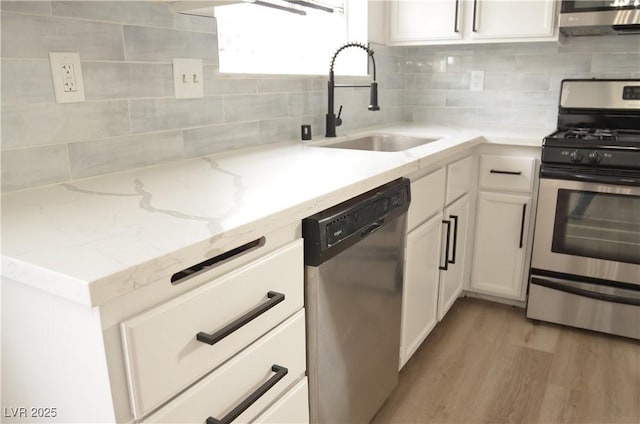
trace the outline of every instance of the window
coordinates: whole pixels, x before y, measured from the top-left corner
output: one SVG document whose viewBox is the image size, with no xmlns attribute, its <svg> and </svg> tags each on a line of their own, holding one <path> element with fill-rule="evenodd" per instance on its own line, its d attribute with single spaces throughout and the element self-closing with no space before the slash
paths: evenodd
<svg viewBox="0 0 640 424">
<path fill-rule="evenodd" d="M 321 4 L 333 9 L 333 13 L 311 7 L 304 7 L 294 4 L 303 2 L 265 0 L 252 3 L 246 3 L 215 7 L 218 31 L 219 64 L 221 73 L 295 74 L 310 75 L 324 75 L 328 73 L 331 58 L 337 49 L 347 41 L 367 42 L 367 2 L 360 0 L 323 0 Z M 336 59 L 335 73 L 345 75 L 367 75 L 367 53 L 360 49 L 348 49 Z M 285 11 L 281 7 L 289 9 Z"/>
</svg>

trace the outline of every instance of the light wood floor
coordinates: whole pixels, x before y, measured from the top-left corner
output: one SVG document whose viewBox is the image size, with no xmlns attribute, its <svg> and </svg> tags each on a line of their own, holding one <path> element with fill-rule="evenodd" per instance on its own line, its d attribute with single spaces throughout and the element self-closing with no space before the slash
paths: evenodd
<svg viewBox="0 0 640 424">
<path fill-rule="evenodd" d="M 400 373 L 399 384 L 374 419 L 374 423 L 640 423 L 640 342 L 547 323 L 534 324 L 526 318 L 523 309 L 475 299 L 459 299 L 442 322 L 438 325 Z"/>
</svg>

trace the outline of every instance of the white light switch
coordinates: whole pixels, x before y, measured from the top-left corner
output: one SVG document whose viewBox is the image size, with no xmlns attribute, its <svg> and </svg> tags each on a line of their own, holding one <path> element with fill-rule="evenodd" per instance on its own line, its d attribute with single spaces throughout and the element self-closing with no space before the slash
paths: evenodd
<svg viewBox="0 0 640 424">
<path fill-rule="evenodd" d="M 57 103 L 66 103 L 81 102 L 85 100 L 85 95 L 79 55 L 79 52 L 49 52 L 50 62 L 56 100 Z"/>
<path fill-rule="evenodd" d="M 203 63 L 201 59 L 183 59 L 173 58 L 173 71 L 175 94 L 175 98 L 199 98 L 203 97 Z"/>
</svg>

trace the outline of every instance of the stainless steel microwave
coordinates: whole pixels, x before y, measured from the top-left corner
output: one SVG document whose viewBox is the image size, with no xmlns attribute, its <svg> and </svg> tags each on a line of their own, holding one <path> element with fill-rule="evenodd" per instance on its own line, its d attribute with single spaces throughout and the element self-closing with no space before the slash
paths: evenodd
<svg viewBox="0 0 640 424">
<path fill-rule="evenodd" d="M 559 24 L 560 30 L 563 34 L 571 36 L 617 34 L 640 34 L 640 0 L 562 0 Z"/>
</svg>

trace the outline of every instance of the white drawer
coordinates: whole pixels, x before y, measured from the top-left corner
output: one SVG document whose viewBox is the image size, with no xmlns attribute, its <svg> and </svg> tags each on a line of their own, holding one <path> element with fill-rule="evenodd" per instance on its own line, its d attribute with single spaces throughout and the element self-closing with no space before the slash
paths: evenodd
<svg viewBox="0 0 640 424">
<path fill-rule="evenodd" d="M 303 307 L 303 241 L 299 240 L 181 296 L 122 323 L 123 340 L 133 413 L 136 418 L 143 416 L 251 343 Z M 284 299 L 263 313 L 212 345 L 196 340 L 197 333 L 215 333 L 259 306 L 272 305 L 283 296 L 267 297 L 268 292 L 275 292 L 284 295 Z"/>
<path fill-rule="evenodd" d="M 300 424 L 309 423 L 309 406 L 308 381 L 305 377 L 286 393 L 266 411 L 253 422 L 255 424 L 274 424 L 283 423 Z"/>
<path fill-rule="evenodd" d="M 410 231 L 442 209 L 444 205 L 445 189 L 445 180 L 446 170 L 443 168 L 418 179 L 411 181 L 411 201 L 408 213 L 407 222 L 407 232 Z"/>
<path fill-rule="evenodd" d="M 469 156 L 446 166 L 447 168 L 446 200 L 445 203 L 447 205 L 464 195 L 472 189 L 473 158 Z"/>
<path fill-rule="evenodd" d="M 304 376 L 306 366 L 305 343 L 305 327 L 304 310 L 301 310 L 291 318 L 219 368 L 155 413 L 146 418 L 143 422 L 158 423 L 203 423 L 210 417 L 221 420 L 269 381 L 280 377 L 273 369 L 274 365 L 286 368 L 287 373 L 245 410 L 232 421 L 236 423 L 243 423 L 252 421 L 293 384 Z"/>
<path fill-rule="evenodd" d="M 488 189 L 506 191 L 531 192 L 533 188 L 535 162 L 535 158 L 531 157 L 500 156 L 496 155 L 482 155 L 480 161 L 480 179 L 479 184 L 481 189 Z"/>
</svg>

